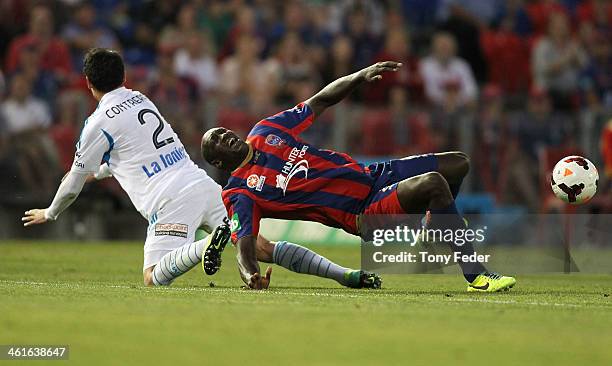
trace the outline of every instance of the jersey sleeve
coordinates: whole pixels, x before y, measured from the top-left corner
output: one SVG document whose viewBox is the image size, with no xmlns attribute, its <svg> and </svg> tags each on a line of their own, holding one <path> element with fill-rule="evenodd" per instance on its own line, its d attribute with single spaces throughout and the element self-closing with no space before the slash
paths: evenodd
<svg viewBox="0 0 612 366">
<path fill-rule="evenodd" d="M 226 201 L 227 203 L 228 215 L 230 219 L 231 234 L 232 242 L 235 243 L 243 237 L 250 235 L 257 237 L 259 228 L 260 214 L 254 201 L 246 195 L 238 193 L 236 194 L 232 194 Z"/>
<path fill-rule="evenodd" d="M 265 121 L 275 124 L 284 129 L 294 136 L 297 136 L 308 128 L 313 122 L 315 117 L 313 111 L 307 103 L 303 102 L 290 109 L 281 112 L 264 120 Z"/>
<path fill-rule="evenodd" d="M 110 159 L 110 153 L 114 146 L 114 141 L 113 137 L 96 123 L 91 122 L 85 124 L 78 142 L 76 146 L 76 151 L 73 164 L 71 170 L 80 173 L 85 173 L 89 174 L 98 172 L 102 161 L 109 163 Z"/>
</svg>

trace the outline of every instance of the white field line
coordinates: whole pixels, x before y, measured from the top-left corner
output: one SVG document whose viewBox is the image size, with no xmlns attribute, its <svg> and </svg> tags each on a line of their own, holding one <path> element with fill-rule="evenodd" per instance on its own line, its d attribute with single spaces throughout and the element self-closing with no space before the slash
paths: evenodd
<svg viewBox="0 0 612 366">
<path fill-rule="evenodd" d="M 60 282 L 46 282 L 24 281 L 0 280 L 0 284 L 10 284 L 32 286 L 38 286 L 61 287 L 71 289 L 98 289 L 103 288 L 126 289 L 137 289 L 150 291 L 169 292 L 215 292 L 222 293 L 259 294 L 271 293 L 272 291 L 267 292 L 263 291 L 248 291 L 237 288 L 194 287 L 151 287 L 120 285 L 98 284 L 80 284 Z M 295 292 L 280 290 L 273 293 L 282 295 L 309 296 L 331 297 L 350 298 L 364 297 L 354 294 L 343 294 L 319 292 Z"/>
<path fill-rule="evenodd" d="M 119 285 L 95 284 L 77 284 L 61 282 L 44 282 L 24 281 L 0 280 L 0 284 L 7 284 L 33 286 L 40 286 L 59 287 L 73 289 L 98 289 L 102 288 L 125 289 L 137 289 L 150 291 L 171 292 L 211 293 L 209 292 L 234 294 L 238 293 L 243 294 L 255 295 L 259 294 L 263 295 L 272 293 L 276 295 L 305 296 L 347 298 L 365 298 L 367 294 L 359 295 L 347 293 L 305 292 L 285 291 L 284 289 L 280 289 L 274 292 L 256 291 L 247 291 L 237 288 L 226 288 L 172 287 L 154 287 L 148 288 L 137 286 Z M 451 297 L 445 298 L 440 302 L 454 302 L 458 303 L 463 302 L 508 305 L 554 307 L 581 308 L 612 308 L 612 306 L 597 304 L 556 303 L 550 302 L 528 301 L 502 300 L 498 300 L 483 298 L 479 299 L 475 298 L 456 298 Z M 378 293 L 375 297 L 392 297 L 397 298 L 405 296 L 400 294 L 392 294 Z"/>
<path fill-rule="evenodd" d="M 484 299 L 462 298 L 458 298 L 456 299 L 451 299 L 451 301 L 460 302 L 467 302 L 486 303 L 499 304 L 522 305 L 544 306 L 559 307 L 571 307 L 575 308 L 590 307 L 601 307 L 608 308 L 608 306 L 596 304 L 582 304 L 562 303 L 540 302 L 534 302 L 532 301 L 528 302 L 508 300 L 498 300 Z"/>
</svg>

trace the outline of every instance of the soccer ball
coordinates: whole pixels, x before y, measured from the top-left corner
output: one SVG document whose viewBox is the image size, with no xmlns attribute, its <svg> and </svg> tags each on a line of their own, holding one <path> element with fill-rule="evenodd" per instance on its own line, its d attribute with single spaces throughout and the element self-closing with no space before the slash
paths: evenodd
<svg viewBox="0 0 612 366">
<path fill-rule="evenodd" d="M 585 203 L 589 201 L 595 194 L 597 189 L 599 176 L 596 168 L 588 159 L 578 156 L 569 156 L 560 160 L 555 166 L 552 173 L 551 182 L 552 189 L 555 195 L 560 199 L 574 205 Z"/>
</svg>

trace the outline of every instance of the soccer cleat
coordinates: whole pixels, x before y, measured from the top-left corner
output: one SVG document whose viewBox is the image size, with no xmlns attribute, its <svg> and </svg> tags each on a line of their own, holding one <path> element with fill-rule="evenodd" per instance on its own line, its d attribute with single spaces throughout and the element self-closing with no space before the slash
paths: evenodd
<svg viewBox="0 0 612 366">
<path fill-rule="evenodd" d="M 344 273 L 344 276 L 347 281 L 347 287 L 354 288 L 368 288 L 377 289 L 381 288 L 382 284 L 382 278 L 377 274 L 361 270 L 351 270 Z"/>
<path fill-rule="evenodd" d="M 230 237 L 231 233 L 228 222 L 224 220 L 224 223 L 218 226 L 208 237 L 208 239 L 202 254 L 202 265 L 204 272 L 208 275 L 214 275 L 220 268 L 222 260 L 221 255 Z"/>
<path fill-rule="evenodd" d="M 468 292 L 490 292 L 507 291 L 511 288 L 515 286 L 517 280 L 513 277 L 505 276 L 492 272 L 486 272 L 481 274 L 476 277 L 473 282 L 469 283 L 467 289 Z"/>
</svg>

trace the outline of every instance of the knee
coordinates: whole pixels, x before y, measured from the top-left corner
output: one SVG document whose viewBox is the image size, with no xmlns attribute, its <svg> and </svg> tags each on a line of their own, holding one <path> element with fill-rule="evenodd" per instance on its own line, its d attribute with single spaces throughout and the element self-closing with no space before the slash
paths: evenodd
<svg viewBox="0 0 612 366">
<path fill-rule="evenodd" d="M 143 285 L 149 287 L 154 286 L 154 284 L 152 276 L 152 272 L 154 267 L 149 267 L 151 268 L 147 268 L 143 273 Z"/>
<path fill-rule="evenodd" d="M 419 185 L 420 190 L 427 198 L 432 199 L 448 199 L 452 200 L 452 195 L 447 181 L 441 173 L 435 172 L 430 172 L 423 175 L 419 177 L 418 187 Z"/>
<path fill-rule="evenodd" d="M 447 185 L 446 180 L 442 174 L 438 172 L 429 172 L 419 176 L 419 180 L 418 185 L 425 188 L 432 189 L 438 188 Z"/>
<path fill-rule="evenodd" d="M 458 152 L 453 152 L 454 158 L 456 161 L 456 165 L 457 175 L 459 175 L 463 177 L 467 175 L 470 169 L 470 160 L 469 156 L 465 153 L 460 151 L 456 151 Z"/>
</svg>

